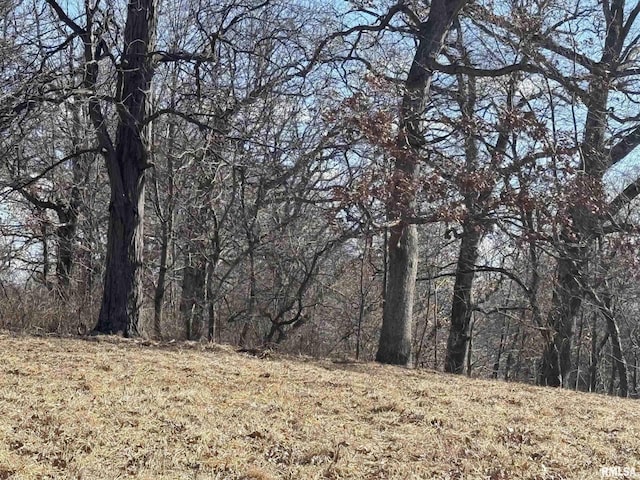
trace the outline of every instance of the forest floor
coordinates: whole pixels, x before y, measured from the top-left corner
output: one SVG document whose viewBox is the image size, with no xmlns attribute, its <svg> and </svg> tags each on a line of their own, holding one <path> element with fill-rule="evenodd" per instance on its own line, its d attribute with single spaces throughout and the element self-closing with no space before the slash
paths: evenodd
<svg viewBox="0 0 640 480">
<path fill-rule="evenodd" d="M 340 363 L 266 355 L 265 359 L 237 353 L 229 347 L 194 344 L 157 345 L 107 337 L 89 340 L 19 336 L 0 332 L 0 479 L 105 479 L 128 478 L 153 479 L 477 479 L 500 480 L 527 479 L 601 479 L 601 467 L 636 469 L 640 479 L 640 405 L 637 401 L 494 381 L 469 379 L 436 373 L 365 363 Z"/>
</svg>

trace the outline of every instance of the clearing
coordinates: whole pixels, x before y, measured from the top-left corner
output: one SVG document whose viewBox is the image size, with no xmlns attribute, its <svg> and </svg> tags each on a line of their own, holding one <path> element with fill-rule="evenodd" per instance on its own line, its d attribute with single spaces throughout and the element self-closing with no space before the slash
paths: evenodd
<svg viewBox="0 0 640 480">
<path fill-rule="evenodd" d="M 159 479 L 477 479 L 500 480 L 527 479 L 601 479 L 601 467 L 635 468 L 640 479 L 640 405 L 638 401 L 461 377 L 366 363 L 337 363 L 268 355 L 264 359 L 234 352 L 230 347 L 193 344 L 156 345 L 107 337 L 88 340 L 18 336 L 0 332 L 0 479 L 107 479 L 124 478 Z"/>
</svg>

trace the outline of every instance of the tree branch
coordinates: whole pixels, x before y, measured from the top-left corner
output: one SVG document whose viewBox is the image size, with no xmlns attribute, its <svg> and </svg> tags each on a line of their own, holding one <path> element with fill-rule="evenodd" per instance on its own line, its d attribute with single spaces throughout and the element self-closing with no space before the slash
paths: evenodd
<svg viewBox="0 0 640 480">
<path fill-rule="evenodd" d="M 51 6 L 58 16 L 66 25 L 70 27 L 75 34 L 80 35 L 84 34 L 85 30 L 81 27 L 69 17 L 59 4 L 54 0 L 45 0 L 47 4 Z"/>
<path fill-rule="evenodd" d="M 626 205 L 639 195 L 640 195 L 640 177 L 630 184 L 619 194 L 609 203 L 609 213 L 613 215 L 617 214 L 622 207 Z"/>
</svg>

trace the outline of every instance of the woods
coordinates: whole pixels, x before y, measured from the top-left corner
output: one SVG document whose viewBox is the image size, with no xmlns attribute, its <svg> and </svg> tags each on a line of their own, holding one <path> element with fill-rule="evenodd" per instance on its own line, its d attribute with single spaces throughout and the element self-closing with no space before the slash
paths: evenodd
<svg viewBox="0 0 640 480">
<path fill-rule="evenodd" d="M 316 356 L 347 357 L 624 396 L 637 396 L 640 346 L 638 226 L 640 102 L 640 3 L 619 0 L 562 2 L 558 0 L 342 2 L 159 0 L 60 2 L 53 0 L 3 0 L 0 45 L 0 133 L 1 164 L 0 327 L 17 330 L 199 340 Z"/>
</svg>

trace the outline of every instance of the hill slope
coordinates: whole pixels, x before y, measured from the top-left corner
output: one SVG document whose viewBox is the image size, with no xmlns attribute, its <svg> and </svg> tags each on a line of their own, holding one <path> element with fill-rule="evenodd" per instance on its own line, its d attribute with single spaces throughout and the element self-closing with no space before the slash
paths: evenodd
<svg viewBox="0 0 640 480">
<path fill-rule="evenodd" d="M 399 479 L 598 479 L 601 466 L 635 467 L 640 474 L 640 406 L 637 401 L 456 377 L 371 364 L 340 364 L 276 358 L 260 359 L 236 353 L 226 347 L 205 348 L 201 346 L 160 348 L 118 339 L 83 340 L 17 337 L 0 333 L 0 479 L 71 478 L 94 479 L 134 478 L 151 479 L 312 479 L 316 478 Z"/>
</svg>

